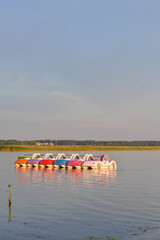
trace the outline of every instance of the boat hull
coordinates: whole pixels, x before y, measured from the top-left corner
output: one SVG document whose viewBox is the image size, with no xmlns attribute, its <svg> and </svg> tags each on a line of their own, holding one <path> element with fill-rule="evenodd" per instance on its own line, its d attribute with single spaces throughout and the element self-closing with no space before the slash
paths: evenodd
<svg viewBox="0 0 160 240">
<path fill-rule="evenodd" d="M 27 165 L 27 163 L 29 159 L 18 159 L 15 161 L 15 165 L 19 165 L 22 166 Z"/>
<path fill-rule="evenodd" d="M 30 166 L 34 167 L 38 165 L 40 163 L 41 159 L 30 159 L 27 163 L 27 167 L 32 167 Z"/>
<path fill-rule="evenodd" d="M 56 160 L 53 164 L 54 169 L 55 167 L 55 166 L 63 168 L 65 168 L 67 164 L 69 161 L 70 160 Z"/>
<path fill-rule="evenodd" d="M 67 168 L 81 168 L 82 164 L 84 161 L 82 160 L 72 160 L 67 163 Z"/>
<path fill-rule="evenodd" d="M 45 159 L 40 162 L 41 167 L 43 164 L 44 166 L 49 168 L 53 168 L 53 163 L 57 160 L 55 159 L 50 160 L 52 159 Z"/>
</svg>

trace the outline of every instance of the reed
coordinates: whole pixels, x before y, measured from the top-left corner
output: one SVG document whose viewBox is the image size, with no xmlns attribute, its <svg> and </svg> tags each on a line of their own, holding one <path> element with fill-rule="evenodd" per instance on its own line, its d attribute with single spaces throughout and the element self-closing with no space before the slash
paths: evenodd
<svg viewBox="0 0 160 240">
<path fill-rule="evenodd" d="M 70 145 L 63 145 L 45 146 L 27 145 L 1 145 L 0 147 L 0 151 L 35 151 L 33 152 L 40 151 L 51 151 L 49 152 L 56 151 L 160 151 L 160 146 L 149 146 L 151 147 L 145 146 L 136 147 L 132 146 L 88 146 Z"/>
</svg>

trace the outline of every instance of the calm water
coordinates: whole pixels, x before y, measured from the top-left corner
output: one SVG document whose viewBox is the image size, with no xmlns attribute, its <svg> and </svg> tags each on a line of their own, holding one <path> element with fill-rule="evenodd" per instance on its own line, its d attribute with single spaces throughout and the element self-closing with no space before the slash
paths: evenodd
<svg viewBox="0 0 160 240">
<path fill-rule="evenodd" d="M 110 157 L 118 162 L 118 167 L 117 171 L 105 170 L 82 170 L 32 169 L 14 168 L 14 162 L 18 156 L 24 154 L 20 152 L 0 152 L 0 161 L 1 165 L 0 170 L 0 240 L 26 240 L 30 239 L 63 240 L 80 240 L 91 239 L 91 235 L 100 239 L 104 239 L 107 235 L 115 237 L 119 240 L 160 239 L 160 151 L 145 151 L 139 152 L 131 151 L 129 152 L 109 152 Z M 8 199 L 9 193 L 8 188 L 8 184 L 12 184 L 12 206 L 9 210 L 8 203 Z M 92 152 L 94 156 L 102 155 L 102 152 Z M 86 152 L 78 152 L 83 156 Z"/>
</svg>

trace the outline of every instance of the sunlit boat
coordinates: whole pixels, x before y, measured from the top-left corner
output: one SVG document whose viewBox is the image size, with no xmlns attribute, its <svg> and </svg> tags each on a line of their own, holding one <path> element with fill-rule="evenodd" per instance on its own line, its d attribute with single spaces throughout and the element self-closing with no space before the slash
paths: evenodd
<svg viewBox="0 0 160 240">
<path fill-rule="evenodd" d="M 26 167 L 29 160 L 32 159 L 36 159 L 36 158 L 41 156 L 42 155 L 38 153 L 34 153 L 31 158 L 28 156 L 27 156 L 24 158 L 20 158 L 15 161 L 15 166 L 17 167 L 21 166 L 22 167 Z"/>
<path fill-rule="evenodd" d="M 28 161 L 30 158 L 26 158 L 28 157 L 24 158 L 21 158 L 23 159 L 19 158 L 17 159 L 14 164 L 15 164 L 15 167 L 18 167 L 26 165 Z"/>
<path fill-rule="evenodd" d="M 43 158 L 45 156 L 39 153 L 35 153 L 35 155 L 30 159 L 29 159 L 27 163 L 27 167 L 30 167 L 28 168 L 33 167 L 38 167 L 38 164 Z"/>
<path fill-rule="evenodd" d="M 70 169 L 71 168 L 81 168 L 81 166 L 84 161 L 88 161 L 89 159 L 93 159 L 93 155 L 91 154 L 86 154 L 83 158 L 79 158 L 81 157 L 77 154 L 74 160 L 70 160 L 66 165 L 68 166 L 66 167 Z"/>
<path fill-rule="evenodd" d="M 116 161 L 112 160 L 111 162 L 111 160 L 107 154 L 103 154 L 105 155 L 101 155 L 99 159 L 89 159 L 86 161 L 82 163 L 82 168 L 85 169 L 99 169 L 106 168 L 113 169 L 117 169 L 117 165 Z"/>
<path fill-rule="evenodd" d="M 31 159 L 32 157 L 32 155 L 25 155 L 21 156 L 18 156 L 18 159 L 27 159 L 25 158 Z"/>
<path fill-rule="evenodd" d="M 49 168 L 53 168 L 53 163 L 58 159 L 63 159 L 65 158 L 65 154 L 63 153 L 59 153 L 55 158 L 51 152 L 50 154 L 46 155 L 48 154 L 45 155 L 44 159 L 43 159 L 39 162 L 39 166 L 42 168 L 46 168 L 45 167 Z"/>
<path fill-rule="evenodd" d="M 59 167 L 63 168 L 67 166 L 66 165 L 69 161 L 73 160 L 80 155 L 76 154 L 72 154 L 69 158 L 65 156 L 65 158 L 63 159 L 58 159 L 53 163 L 53 167 L 55 168 L 59 168 Z"/>
</svg>

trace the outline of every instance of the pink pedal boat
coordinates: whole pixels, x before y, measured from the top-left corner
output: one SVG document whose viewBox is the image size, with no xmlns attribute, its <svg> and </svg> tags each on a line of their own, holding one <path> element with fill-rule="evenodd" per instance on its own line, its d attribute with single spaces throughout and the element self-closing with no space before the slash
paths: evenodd
<svg viewBox="0 0 160 240">
<path fill-rule="evenodd" d="M 76 169 L 81 168 L 83 162 L 90 159 L 91 160 L 93 160 L 94 159 L 92 154 L 87 154 L 82 158 L 80 158 L 79 154 L 76 154 L 75 158 L 73 159 L 75 160 L 70 160 L 67 164 L 67 168 L 78 168 Z"/>
<path fill-rule="evenodd" d="M 53 168 L 53 163 L 58 159 L 64 159 L 66 157 L 64 153 L 59 153 L 55 158 L 51 152 L 50 154 L 46 155 L 43 160 L 42 159 L 39 163 L 39 166 L 42 168 L 46 167 L 49 168 Z"/>
</svg>

